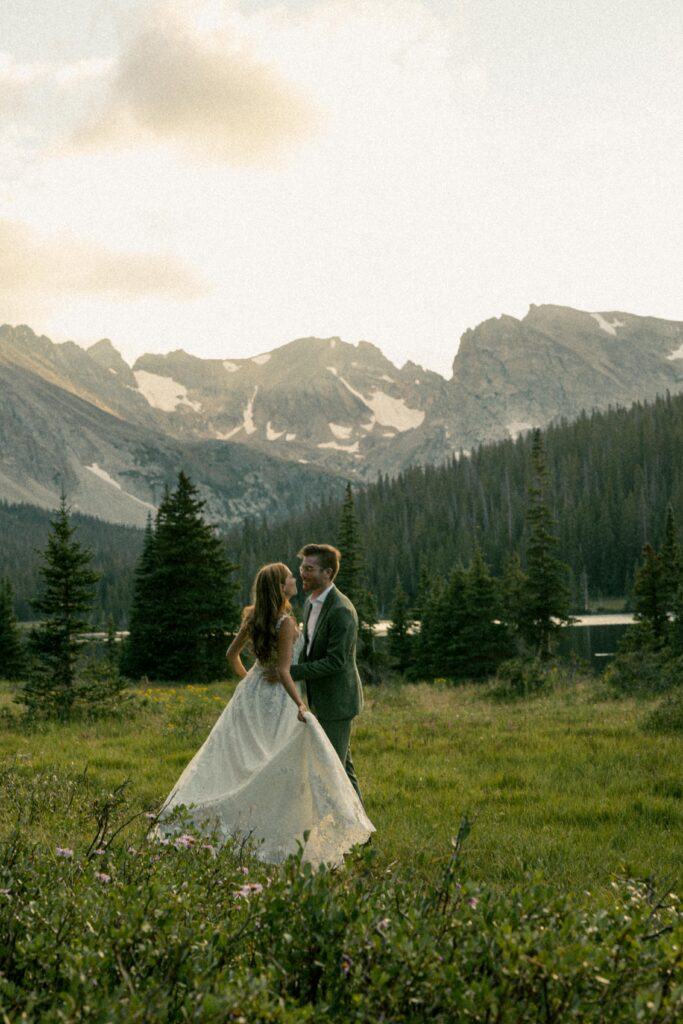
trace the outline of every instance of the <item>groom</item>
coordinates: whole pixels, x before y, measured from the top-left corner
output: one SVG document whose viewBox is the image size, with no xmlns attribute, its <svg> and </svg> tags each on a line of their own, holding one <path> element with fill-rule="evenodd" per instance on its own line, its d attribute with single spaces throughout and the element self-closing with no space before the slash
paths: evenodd
<svg viewBox="0 0 683 1024">
<path fill-rule="evenodd" d="M 303 588 L 308 597 L 304 611 L 304 644 L 298 663 L 291 666 L 292 679 L 306 683 L 309 706 L 333 745 L 358 796 L 362 799 L 349 747 L 352 722 L 363 706 L 362 686 L 356 663 L 356 645 L 358 629 L 357 613 L 351 601 L 334 586 L 334 580 L 339 570 L 341 554 L 335 547 L 327 544 L 307 544 L 298 553 Z"/>
</svg>

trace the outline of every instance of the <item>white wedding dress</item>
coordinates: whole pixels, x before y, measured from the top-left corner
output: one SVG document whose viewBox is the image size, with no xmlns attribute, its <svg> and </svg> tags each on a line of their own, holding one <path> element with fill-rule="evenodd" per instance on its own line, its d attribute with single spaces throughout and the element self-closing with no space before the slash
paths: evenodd
<svg viewBox="0 0 683 1024">
<path fill-rule="evenodd" d="M 347 776 L 342 763 L 315 716 L 309 712 L 304 723 L 298 721 L 296 705 L 280 683 L 270 683 L 258 661 L 241 681 L 201 748 L 186 767 L 162 809 L 157 832 L 164 835 L 174 832 L 172 825 L 163 821 L 173 809 L 184 804 L 194 825 L 206 833 L 215 833 L 223 842 L 229 837 L 252 837 L 257 859 L 276 864 L 303 847 L 303 860 L 315 866 L 340 864 L 351 847 L 365 842 L 375 830 Z M 304 641 L 300 635 L 294 644 L 293 661 L 297 660 Z"/>
</svg>

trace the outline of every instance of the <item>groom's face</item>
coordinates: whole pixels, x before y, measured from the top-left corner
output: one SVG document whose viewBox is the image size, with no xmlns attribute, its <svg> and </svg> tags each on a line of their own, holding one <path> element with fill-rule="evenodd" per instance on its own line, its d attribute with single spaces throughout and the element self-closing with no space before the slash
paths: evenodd
<svg viewBox="0 0 683 1024">
<path fill-rule="evenodd" d="M 321 568 L 318 558 L 315 556 L 305 556 L 301 562 L 300 567 L 300 574 L 304 591 L 314 595 L 323 590 L 329 585 L 331 576 L 331 570 Z"/>
</svg>

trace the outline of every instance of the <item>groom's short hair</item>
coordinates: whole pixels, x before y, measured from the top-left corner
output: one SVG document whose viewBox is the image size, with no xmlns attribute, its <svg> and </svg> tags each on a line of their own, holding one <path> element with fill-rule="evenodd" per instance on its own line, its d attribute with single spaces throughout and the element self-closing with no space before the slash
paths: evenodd
<svg viewBox="0 0 683 1024">
<path fill-rule="evenodd" d="M 321 544 L 311 543 L 303 546 L 297 554 L 297 558 L 312 557 L 317 558 L 322 570 L 328 569 L 332 571 L 331 579 L 334 580 L 339 571 L 341 558 L 341 554 L 339 550 L 331 545 L 327 544 Z"/>
</svg>

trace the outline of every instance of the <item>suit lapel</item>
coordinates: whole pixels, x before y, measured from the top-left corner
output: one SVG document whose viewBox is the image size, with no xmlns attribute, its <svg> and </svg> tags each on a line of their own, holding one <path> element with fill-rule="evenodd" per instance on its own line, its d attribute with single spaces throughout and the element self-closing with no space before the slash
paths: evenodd
<svg viewBox="0 0 683 1024">
<path fill-rule="evenodd" d="M 310 599 L 307 599 L 304 607 L 304 634 L 303 657 L 305 661 L 308 649 L 308 642 L 309 638 L 308 633 L 308 623 L 311 611 L 311 604 Z"/>
</svg>

